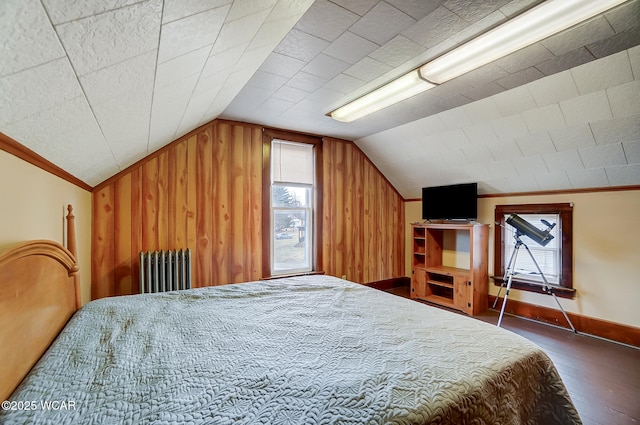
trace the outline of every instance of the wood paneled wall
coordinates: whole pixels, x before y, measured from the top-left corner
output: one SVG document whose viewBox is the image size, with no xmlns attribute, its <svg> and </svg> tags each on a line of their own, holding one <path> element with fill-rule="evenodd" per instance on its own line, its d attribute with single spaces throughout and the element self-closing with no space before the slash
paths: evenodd
<svg viewBox="0 0 640 425">
<path fill-rule="evenodd" d="M 193 261 L 193 283 L 195 287 L 255 280 L 261 278 L 262 132 L 259 127 L 216 121 L 186 138 L 173 143 L 167 148 L 135 165 L 112 181 L 97 187 L 93 195 L 92 276 L 92 298 L 139 293 L 139 264 L 138 255 L 140 251 L 191 248 Z"/>
<path fill-rule="evenodd" d="M 323 253 L 324 271 L 328 274 L 361 283 L 367 283 L 390 278 L 404 276 L 404 200 L 354 143 L 329 138 L 323 138 Z"/>
<path fill-rule="evenodd" d="M 254 125 L 217 120 L 180 139 L 95 188 L 93 196 L 92 269 L 92 298 L 139 293 L 139 251 L 191 248 L 194 261 L 193 280 L 196 287 L 261 279 L 262 243 L 262 129 Z M 322 232 L 323 262 L 319 268 L 329 274 L 364 283 L 404 275 L 404 211 L 402 198 L 353 143 L 331 139 L 323 139 L 323 228 Z"/>
</svg>

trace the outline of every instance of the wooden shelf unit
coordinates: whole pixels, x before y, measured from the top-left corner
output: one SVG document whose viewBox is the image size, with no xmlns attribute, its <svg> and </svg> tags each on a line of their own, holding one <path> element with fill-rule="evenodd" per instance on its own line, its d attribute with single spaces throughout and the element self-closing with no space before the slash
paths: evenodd
<svg viewBox="0 0 640 425">
<path fill-rule="evenodd" d="M 437 223 L 412 223 L 412 261 L 411 298 L 422 300 L 458 310 L 470 315 L 476 315 L 488 309 L 488 246 L 489 226 L 484 224 L 447 222 Z M 444 255 L 449 247 L 445 247 L 446 240 L 457 237 L 456 232 L 468 232 L 468 246 L 454 247 L 457 251 L 452 254 L 456 255 L 463 250 L 462 255 L 469 256 L 468 268 L 466 261 L 456 261 L 456 265 L 461 267 L 453 267 L 442 263 Z"/>
</svg>

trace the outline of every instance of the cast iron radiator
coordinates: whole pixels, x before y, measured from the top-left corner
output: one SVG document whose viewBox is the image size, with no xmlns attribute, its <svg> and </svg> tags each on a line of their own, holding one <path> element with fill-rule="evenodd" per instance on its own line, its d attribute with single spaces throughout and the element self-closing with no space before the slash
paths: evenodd
<svg viewBox="0 0 640 425">
<path fill-rule="evenodd" d="M 140 252 L 140 293 L 150 293 L 170 291 L 186 289 L 190 289 L 192 284 L 191 263 L 191 249 L 181 250 L 177 250 L 146 252 Z"/>
</svg>

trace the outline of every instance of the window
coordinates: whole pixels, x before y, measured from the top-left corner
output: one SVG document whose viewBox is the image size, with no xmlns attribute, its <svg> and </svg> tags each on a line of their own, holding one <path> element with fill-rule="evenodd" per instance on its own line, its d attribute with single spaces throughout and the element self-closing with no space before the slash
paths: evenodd
<svg viewBox="0 0 640 425">
<path fill-rule="evenodd" d="M 515 248 L 514 228 L 505 222 L 512 212 L 539 229 L 547 229 L 543 221 L 556 224 L 550 232 L 554 237 L 545 247 L 525 236 L 521 236 L 521 240 L 529 249 L 549 283 L 560 286 L 555 291 L 557 296 L 572 297 L 575 292 L 572 288 L 572 204 L 530 204 L 528 205 L 497 205 L 495 212 L 495 221 L 501 225 L 496 225 L 495 236 L 495 248 L 494 279 L 497 285 L 502 283 L 506 268 Z M 512 281 L 513 288 L 539 292 L 544 292 L 541 285 L 542 279 L 534 263 L 526 249 L 521 249 L 518 253 L 515 266 L 515 274 Z"/>
<path fill-rule="evenodd" d="M 278 140 L 273 140 L 271 148 L 271 274 L 287 274 L 299 272 L 308 272 L 312 270 L 311 238 L 311 231 L 313 227 L 312 198 L 314 175 L 313 146 L 309 145 Z"/>
<path fill-rule="evenodd" d="M 273 130 L 265 130 L 265 137 L 263 143 L 263 236 L 263 278 L 313 272 L 318 264 L 320 220 L 317 213 L 321 199 L 319 185 L 321 178 L 318 164 L 321 159 L 320 139 Z"/>
</svg>

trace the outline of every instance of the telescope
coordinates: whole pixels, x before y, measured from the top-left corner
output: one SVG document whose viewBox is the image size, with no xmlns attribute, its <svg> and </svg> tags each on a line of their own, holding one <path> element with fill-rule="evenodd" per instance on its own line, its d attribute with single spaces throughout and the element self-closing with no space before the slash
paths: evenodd
<svg viewBox="0 0 640 425">
<path fill-rule="evenodd" d="M 547 226 L 547 230 L 541 230 L 536 227 L 527 221 L 518 216 L 517 214 L 513 213 L 506 220 L 506 222 L 515 228 L 517 232 L 530 238 L 542 246 L 545 246 L 555 237 L 549 233 L 555 227 L 555 223 L 551 224 L 545 220 L 540 221 Z"/>
</svg>

